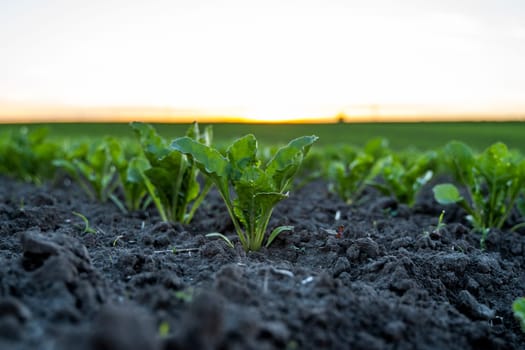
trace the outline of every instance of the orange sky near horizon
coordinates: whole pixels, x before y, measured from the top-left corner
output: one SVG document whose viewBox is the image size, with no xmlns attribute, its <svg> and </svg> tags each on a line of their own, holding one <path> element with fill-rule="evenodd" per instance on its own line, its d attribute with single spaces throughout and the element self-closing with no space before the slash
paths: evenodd
<svg viewBox="0 0 525 350">
<path fill-rule="evenodd" d="M 516 113 L 512 109 L 498 113 L 487 109 L 483 112 L 471 113 L 457 109 L 445 109 L 441 107 L 427 108 L 420 106 L 380 106 L 376 105 L 362 106 L 350 106 L 336 114 L 321 114 L 295 113 L 282 114 L 278 112 L 259 115 L 245 115 L 242 110 L 234 111 L 230 110 L 178 109 L 167 107 L 141 107 L 119 106 L 108 107 L 80 106 L 59 106 L 32 104 L 4 104 L 0 103 L 0 124 L 26 123 L 65 122 L 128 122 L 138 120 L 162 123 L 189 123 L 195 120 L 206 123 L 219 122 L 244 123 L 310 123 L 357 122 L 403 122 L 426 121 L 525 121 L 525 113 Z"/>
<path fill-rule="evenodd" d="M 343 114 L 347 121 L 375 121 L 449 119 L 476 120 L 523 120 L 525 111 L 525 2 L 517 0 L 441 0 L 360 1 L 354 0 L 271 0 L 250 2 L 238 0 L 156 0 L 147 2 L 135 0 L 95 0 L 81 4 L 68 0 L 25 0 L 0 3 L 0 96 L 0 123 L 23 121 L 100 121 L 142 119 L 156 121 L 252 121 L 256 122 L 335 121 Z"/>
<path fill-rule="evenodd" d="M 261 115 L 247 115 L 239 111 L 195 110 L 187 110 L 168 108 L 136 107 L 70 107 L 42 105 L 29 106 L 25 105 L 12 108 L 2 108 L 0 103 L 0 124 L 62 122 L 129 122 L 139 120 L 147 122 L 164 123 L 189 123 L 196 120 L 202 123 L 224 122 L 229 123 L 302 123 L 369 122 L 384 122 L 451 121 L 525 121 L 525 114 L 511 112 L 501 113 L 496 113 L 489 111 L 473 114 L 457 112 L 457 110 L 445 110 L 437 108 L 433 110 L 407 106 L 398 106 L 392 107 L 385 112 L 381 110 L 380 106 L 356 106 L 334 115 L 291 114 L 270 113 Z"/>
</svg>

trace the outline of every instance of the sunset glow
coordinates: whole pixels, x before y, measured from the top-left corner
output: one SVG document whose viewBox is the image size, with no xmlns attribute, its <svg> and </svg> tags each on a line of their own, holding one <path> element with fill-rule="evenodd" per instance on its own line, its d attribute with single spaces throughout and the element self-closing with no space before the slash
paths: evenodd
<svg viewBox="0 0 525 350">
<path fill-rule="evenodd" d="M 0 44 L 4 50 L 0 58 L 0 121 L 99 118 L 127 119 L 141 116 L 178 121 L 199 117 L 218 117 L 261 122 L 335 120 L 339 114 L 358 119 L 418 118 L 425 116 L 517 119 L 525 116 L 525 3 L 521 1 L 385 1 L 279 1 L 249 2 L 237 0 L 221 1 L 146 1 L 100 0 L 81 3 L 63 0 L 26 0 L 0 3 Z"/>
</svg>

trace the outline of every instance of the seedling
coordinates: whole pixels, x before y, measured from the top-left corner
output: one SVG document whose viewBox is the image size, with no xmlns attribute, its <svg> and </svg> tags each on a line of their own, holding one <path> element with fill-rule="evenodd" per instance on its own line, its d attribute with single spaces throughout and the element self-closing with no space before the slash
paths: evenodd
<svg viewBox="0 0 525 350">
<path fill-rule="evenodd" d="M 159 325 L 158 329 L 158 333 L 159 337 L 164 338 L 168 336 L 170 332 L 170 326 L 168 322 L 166 321 L 162 321 Z"/>
<path fill-rule="evenodd" d="M 72 213 L 76 216 L 82 219 L 82 220 L 84 224 L 84 228 L 82 233 L 87 233 L 96 234 L 97 232 L 97 230 L 91 227 L 89 221 L 86 216 L 80 213 L 76 212 L 73 211 Z"/>
<path fill-rule="evenodd" d="M 435 200 L 439 203 L 445 205 L 457 203 L 468 213 L 467 219 L 472 223 L 473 227 L 481 233 L 481 244 L 482 248 L 491 228 L 501 228 L 504 224 L 518 198 L 520 192 L 525 183 L 525 160 L 508 150 L 504 143 L 496 143 L 486 149 L 482 154 L 475 156 L 471 149 L 463 143 L 455 141 L 448 144 L 445 148 L 448 163 L 456 179 L 465 189 L 468 197 L 464 198 L 454 184 L 448 183 L 438 185 L 433 188 Z"/>
<path fill-rule="evenodd" d="M 435 228 L 434 232 L 439 233 L 440 230 L 446 226 L 446 225 L 443 221 L 444 216 L 445 212 L 443 209 L 438 219 L 438 223 Z"/>
<path fill-rule="evenodd" d="M 433 169 L 435 166 L 436 152 L 427 152 L 417 156 L 412 155 L 403 159 L 397 155 L 391 154 L 381 160 L 382 165 L 382 169 L 381 173 L 383 182 L 376 181 L 371 184 L 384 194 L 394 196 L 398 202 L 413 206 L 415 203 L 417 195 L 423 186 L 430 181 L 433 175 Z"/>
<path fill-rule="evenodd" d="M 438 222 L 434 229 L 433 228 L 432 232 L 424 231 L 424 235 L 428 237 L 431 233 L 438 236 L 441 235 L 440 231 L 447 225 L 443 222 L 444 218 L 445 210 L 442 210 L 441 213 L 438 218 Z"/>
<path fill-rule="evenodd" d="M 121 190 L 124 197 L 124 203 L 115 195 L 112 192 L 108 197 L 125 213 L 146 207 L 150 202 L 146 199 L 148 193 L 145 185 L 139 174 L 144 171 L 149 167 L 149 163 L 145 158 L 140 156 L 140 149 L 134 144 L 113 138 L 106 139 L 106 146 L 109 151 L 113 165 L 115 166 Z"/>
<path fill-rule="evenodd" d="M 51 179 L 55 174 L 56 169 L 52 164 L 52 160 L 61 157 L 62 151 L 60 144 L 47 140 L 48 132 L 48 128 L 38 128 L 30 131 L 27 127 L 23 127 L 18 130 L 0 134 L 0 172 L 31 183 L 42 184 L 44 180 Z"/>
<path fill-rule="evenodd" d="M 192 288 L 188 288 L 188 289 L 176 291 L 175 294 L 175 298 L 176 298 L 186 303 L 193 301 L 193 294 L 194 292 Z"/>
<path fill-rule="evenodd" d="M 117 243 L 117 242 L 121 241 L 119 240 L 125 236 L 122 235 L 118 235 L 113 241 L 112 246 L 115 247 L 116 247 Z"/>
<path fill-rule="evenodd" d="M 81 143 L 68 147 L 68 151 L 64 157 L 53 161 L 54 165 L 65 170 L 84 190 L 90 199 L 102 202 L 106 202 L 115 190 L 118 185 L 117 178 L 117 170 L 113 161 L 111 153 L 111 138 L 107 138 L 103 141 L 98 143 Z"/>
<path fill-rule="evenodd" d="M 371 140 L 367 143 L 363 151 L 352 149 L 347 149 L 341 154 L 339 159 L 333 160 L 326 165 L 327 169 L 327 176 L 330 183 L 329 189 L 337 194 L 349 204 L 353 203 L 360 198 L 366 186 L 370 184 L 381 172 L 381 163 L 378 161 L 389 153 L 388 146 L 388 142 L 384 139 L 379 138 Z"/>
<path fill-rule="evenodd" d="M 304 136 L 293 140 L 287 145 L 279 149 L 263 168 L 260 161 L 257 157 L 257 142 L 255 137 L 250 134 L 237 140 L 228 148 L 225 157 L 214 148 L 196 141 L 189 137 L 176 138 L 171 144 L 171 148 L 188 156 L 197 166 L 217 187 L 225 203 L 243 248 L 247 251 L 251 250 L 255 251 L 261 248 L 273 209 L 277 203 L 288 197 L 287 189 L 312 144 L 319 138 L 315 136 Z M 293 229 L 289 226 L 281 226 L 276 228 L 271 232 L 266 241 L 266 247 L 282 232 Z"/>
<path fill-rule="evenodd" d="M 140 140 L 148 165 L 138 159 L 132 162 L 128 168 L 126 178 L 132 183 L 143 183 L 158 211 L 163 221 L 174 221 L 184 223 L 189 223 L 211 187 L 212 183 L 209 179 L 201 186 L 197 180 L 199 170 L 192 159 L 170 148 L 168 142 L 158 135 L 152 125 L 136 122 L 130 123 Z M 191 125 L 186 134 L 187 138 L 205 146 L 209 146 L 212 135 L 210 128 L 206 128 L 202 134 L 196 122 Z"/>
</svg>

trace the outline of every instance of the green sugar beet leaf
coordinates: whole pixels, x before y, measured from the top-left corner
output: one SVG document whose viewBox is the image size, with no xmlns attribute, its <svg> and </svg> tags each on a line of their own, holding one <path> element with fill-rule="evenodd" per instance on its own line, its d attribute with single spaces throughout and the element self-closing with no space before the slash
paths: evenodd
<svg viewBox="0 0 525 350">
<path fill-rule="evenodd" d="M 209 146 L 199 143 L 188 137 L 182 137 L 176 139 L 170 144 L 170 148 L 191 156 L 199 164 L 202 171 L 208 174 L 215 174 L 218 176 L 224 176 L 229 165 L 227 159 L 222 156 L 220 152 Z"/>
<path fill-rule="evenodd" d="M 287 187 L 297 171 L 304 158 L 308 152 L 312 144 L 318 140 L 317 136 L 311 135 L 313 136 L 305 136 L 297 138 L 291 141 L 285 146 L 279 149 L 273 158 L 269 162 L 267 166 L 266 171 L 273 179 L 279 191 L 284 191 Z"/>
<path fill-rule="evenodd" d="M 148 203 L 145 200 L 147 193 L 147 189 L 143 180 L 143 171 L 149 167 L 149 163 L 145 158 L 136 156 L 130 160 L 125 168 L 124 172 L 121 175 L 122 185 L 127 210 L 138 210 L 143 202 Z"/>
<path fill-rule="evenodd" d="M 109 151 L 113 165 L 116 167 L 119 185 L 123 195 L 124 201 L 114 194 L 110 194 L 110 198 L 124 213 L 137 210 L 148 203 L 147 199 L 147 191 L 146 187 L 139 177 L 134 173 L 139 169 L 145 170 L 149 167 L 149 163 L 144 157 L 140 155 L 141 150 L 137 144 L 124 139 L 119 139 L 112 137 L 106 139 L 106 146 Z"/>
<path fill-rule="evenodd" d="M 48 128 L 38 128 L 30 131 L 27 127 L 23 127 L 18 130 L 9 131 L 0 134 L 0 172 L 22 180 L 40 184 L 46 180 L 51 179 L 55 175 L 56 167 L 52 164 L 53 160 L 64 157 L 62 147 L 58 143 L 47 140 Z"/>
<path fill-rule="evenodd" d="M 170 145 L 170 149 L 187 155 L 194 161 L 201 172 L 211 178 L 221 192 L 221 193 L 226 190 L 228 185 L 226 180 L 230 170 L 230 166 L 227 159 L 217 150 L 205 144 L 200 143 L 186 136 L 173 140 Z"/>
<path fill-rule="evenodd" d="M 112 139 L 108 137 L 99 142 L 93 143 L 82 143 L 69 146 L 66 153 L 62 158 L 56 159 L 52 162 L 55 166 L 63 169 L 79 183 L 89 197 L 105 203 L 113 194 L 118 185 L 118 171 L 112 156 Z"/>
<path fill-rule="evenodd" d="M 485 180 L 491 184 L 502 183 L 512 179 L 517 175 L 511 153 L 508 150 L 506 145 L 502 143 L 496 143 L 485 150 L 476 163 L 476 168 L 485 179 Z"/>
<path fill-rule="evenodd" d="M 382 159 L 389 155 L 388 140 L 381 138 L 376 138 L 368 141 L 363 150 L 345 147 L 338 151 L 335 159 L 330 159 L 328 154 L 328 161 L 325 166 L 326 170 L 325 175 L 329 183 L 329 190 L 336 193 L 349 204 L 353 203 L 359 200 L 366 186 L 372 183 L 382 170 Z M 318 163 L 323 163 L 323 160 Z"/>
<path fill-rule="evenodd" d="M 155 130 L 151 125 L 145 123 L 139 122 L 132 122 L 130 125 L 138 136 L 143 150 L 144 154 L 150 163 L 155 164 L 160 159 L 164 159 L 170 152 L 167 146 L 166 142 Z"/>
<path fill-rule="evenodd" d="M 198 172 L 198 167 L 193 160 L 172 149 L 167 141 L 160 136 L 151 125 L 133 121 L 131 125 L 139 139 L 144 154 L 150 166 L 135 173 L 141 179 L 163 220 L 187 223 L 192 219 L 194 213 L 203 200 L 212 183 L 207 181 L 202 188 L 197 180 Z M 207 128 L 202 134 L 196 122 L 188 128 L 185 137 L 200 145 L 206 146 L 200 142 L 209 142 L 211 138 L 211 129 Z"/>
<path fill-rule="evenodd" d="M 451 141 L 444 147 L 445 160 L 448 165 L 449 170 L 450 170 L 455 178 L 462 183 L 467 184 L 474 184 L 474 180 L 472 170 L 475 162 L 475 158 L 472 149 L 462 142 L 456 141 Z"/>
<path fill-rule="evenodd" d="M 260 163 L 257 157 L 257 142 L 253 134 L 249 134 L 245 136 L 236 140 L 227 150 L 227 157 L 229 161 L 231 167 L 234 173 L 232 176 L 237 178 L 241 176 L 243 169 L 246 169 L 250 167 L 258 167 Z"/>
<path fill-rule="evenodd" d="M 388 140 L 384 138 L 378 137 L 379 138 L 374 138 L 369 141 L 366 143 L 363 152 L 373 158 L 378 159 L 385 156 L 390 152 Z"/>
<path fill-rule="evenodd" d="M 474 229 L 482 233 L 481 242 L 482 247 L 490 228 L 502 228 L 519 198 L 520 192 L 525 184 L 525 161 L 518 153 L 510 151 L 505 144 L 499 142 L 492 145 L 479 154 L 475 155 L 470 148 L 461 142 L 453 141 L 444 147 L 445 161 L 458 184 L 462 186 L 466 193 L 466 197 L 458 200 L 459 192 L 454 194 L 449 184 L 435 186 L 434 191 L 435 199 L 442 204 L 451 204 L 457 201 L 467 212 Z"/>
<path fill-rule="evenodd" d="M 437 202 L 444 205 L 452 204 L 457 203 L 463 200 L 456 186 L 447 182 L 446 184 L 442 184 L 434 186 L 433 190 L 434 196 Z"/>
<path fill-rule="evenodd" d="M 232 181 L 233 187 L 237 197 L 233 202 L 233 211 L 242 226 L 246 228 L 245 233 L 241 241 L 248 242 L 251 246 L 260 247 L 264 238 L 264 232 L 269 220 L 274 207 L 281 200 L 287 198 L 287 194 L 281 193 L 276 190 L 272 179 L 261 169 L 252 165 L 244 169 L 239 179 Z M 256 234 L 262 232 L 263 234 Z"/>
<path fill-rule="evenodd" d="M 227 208 L 234 225 L 240 241 L 245 250 L 259 250 L 264 240 L 266 231 L 273 209 L 277 203 L 287 197 L 286 188 L 294 176 L 312 144 L 317 140 L 317 136 L 305 136 L 293 140 L 287 145 L 279 149 L 269 161 L 267 167 L 262 167 L 257 152 L 257 142 L 254 136 L 250 134 L 237 140 L 227 149 L 225 158 L 219 151 L 211 147 L 203 145 L 187 137 L 175 139 L 169 147 L 186 155 L 195 162 L 201 171 L 209 177 L 218 188 Z M 279 233 L 292 228 L 284 227 L 273 230 L 267 241 L 267 246 Z"/>
<path fill-rule="evenodd" d="M 378 165 L 381 169 L 382 182 L 376 181 L 370 182 L 373 186 L 385 194 L 394 196 L 400 203 L 404 203 L 410 206 L 414 205 L 418 194 L 424 185 L 430 181 L 434 173 L 436 155 L 435 152 L 429 151 L 416 156 L 412 154 L 402 157 L 399 155 L 391 153 L 378 161 Z"/>
</svg>

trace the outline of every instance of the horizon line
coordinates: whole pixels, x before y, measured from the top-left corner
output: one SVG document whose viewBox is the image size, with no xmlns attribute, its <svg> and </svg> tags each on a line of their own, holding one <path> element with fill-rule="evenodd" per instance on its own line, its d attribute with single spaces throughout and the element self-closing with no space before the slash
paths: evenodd
<svg viewBox="0 0 525 350">
<path fill-rule="evenodd" d="M 247 124 L 322 124 L 345 123 L 377 123 L 386 122 L 399 123 L 422 122 L 525 122 L 525 113 L 464 113 L 388 114 L 370 115 L 366 114 L 354 115 L 341 113 L 336 115 L 328 116 L 297 118 L 287 118 L 268 120 L 232 115 L 210 114 L 170 115 L 142 114 L 125 115 L 109 114 L 90 114 L 46 115 L 0 115 L 0 124 L 10 124 L 69 123 L 125 123 L 135 121 L 141 121 L 155 123 L 187 124 L 196 121 L 200 123 Z"/>
</svg>

